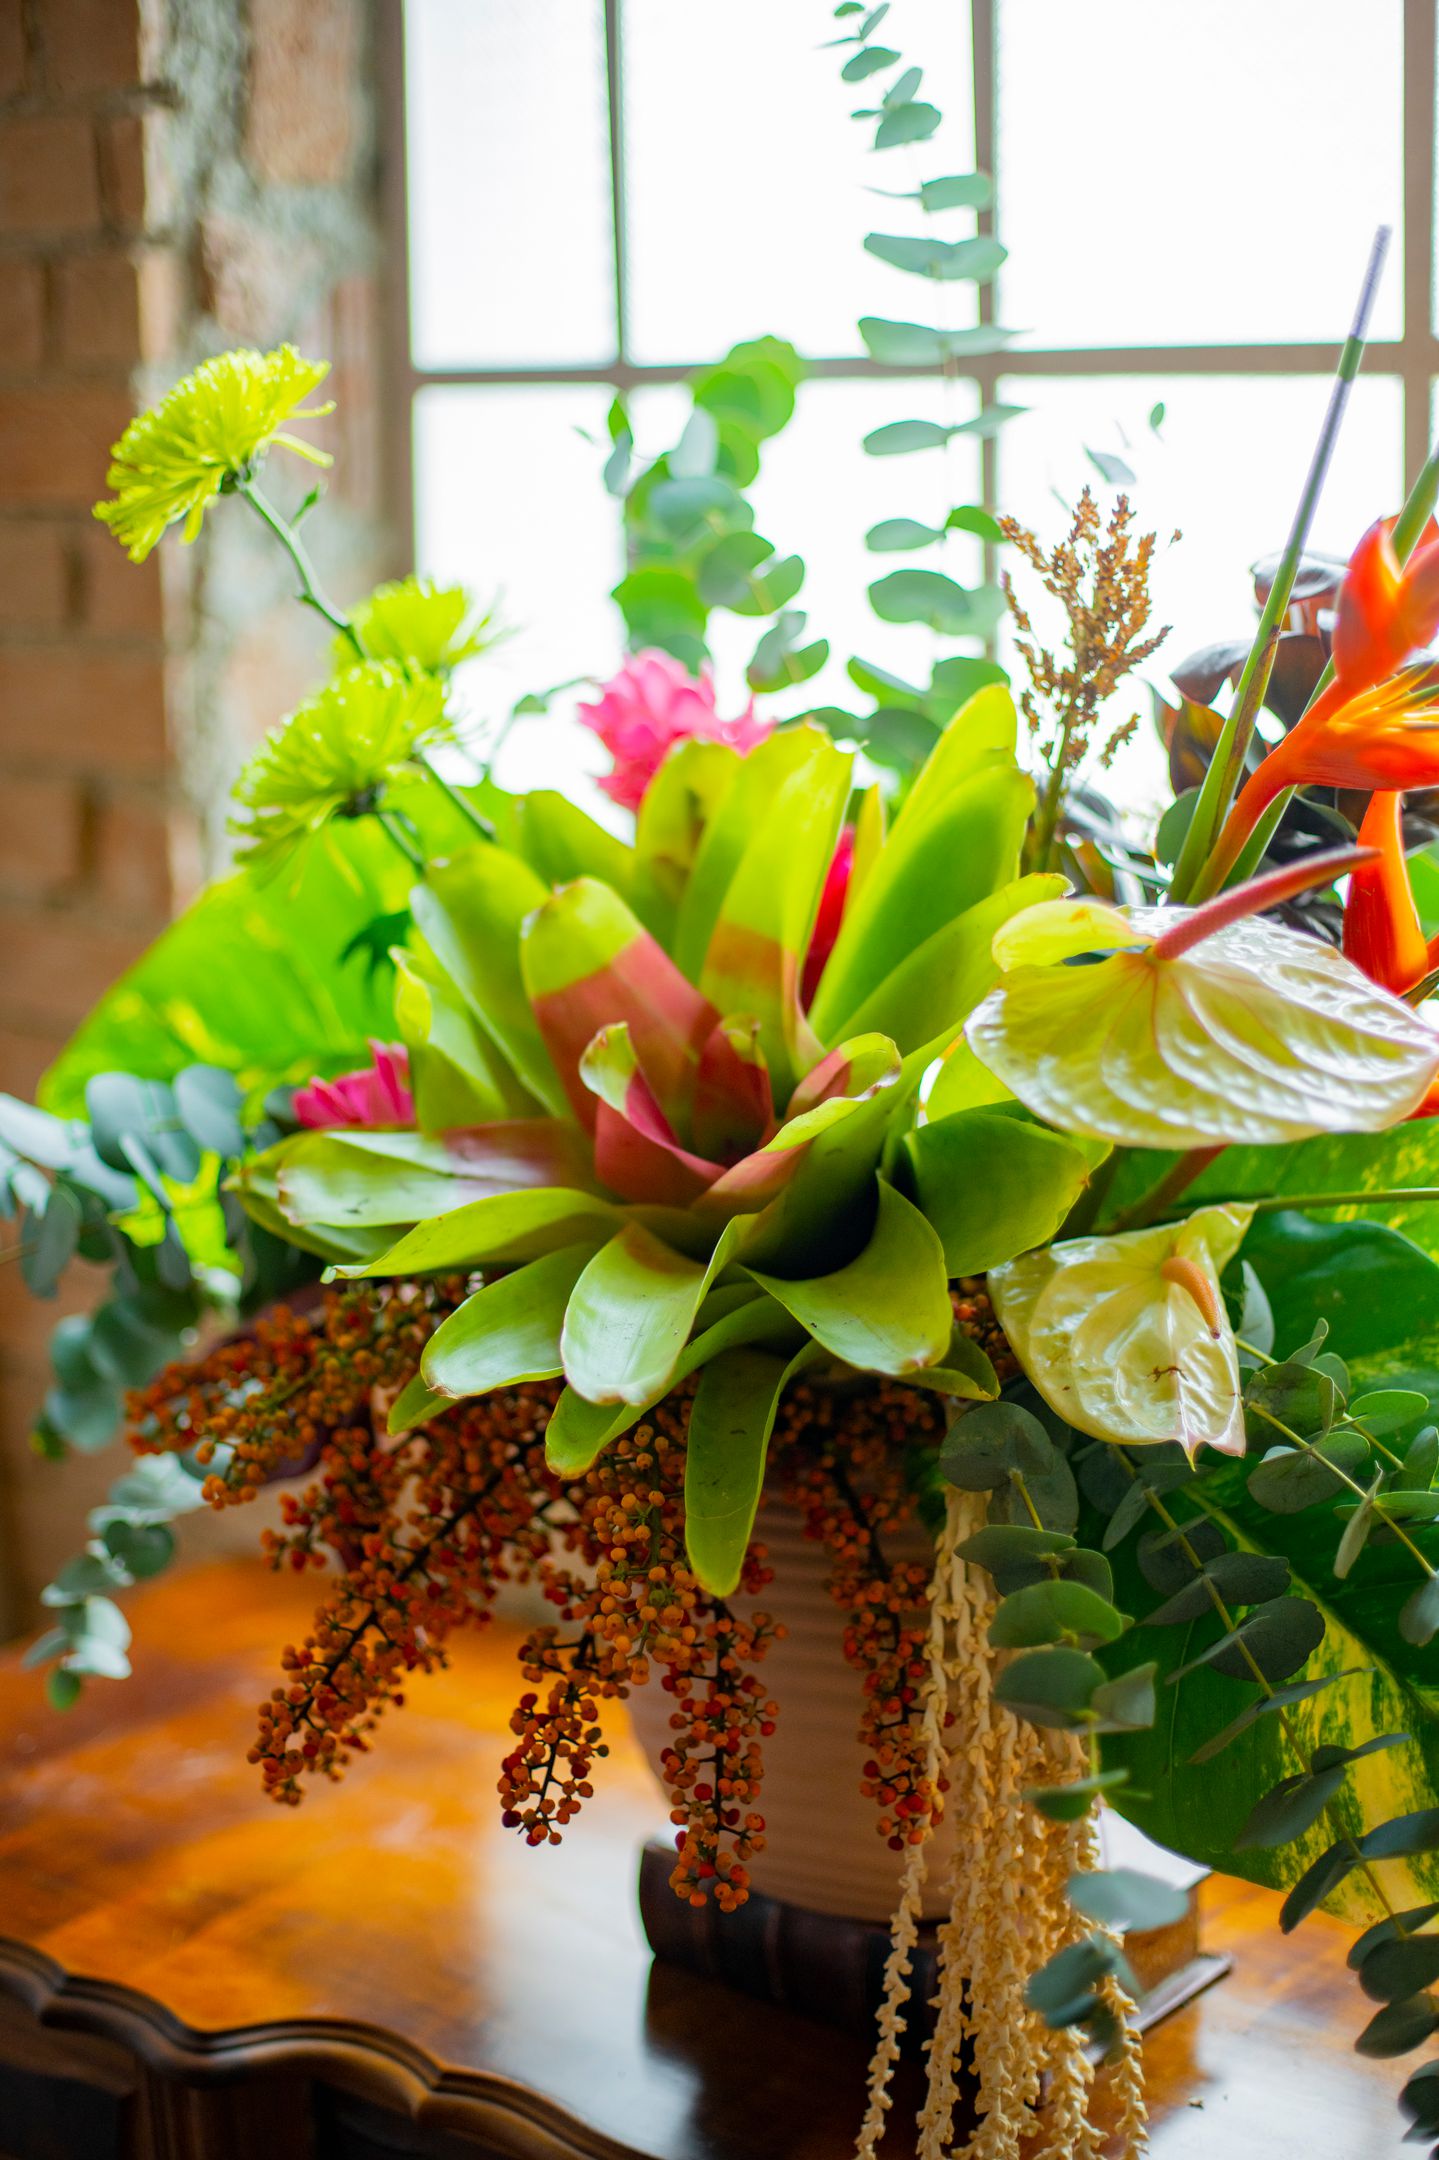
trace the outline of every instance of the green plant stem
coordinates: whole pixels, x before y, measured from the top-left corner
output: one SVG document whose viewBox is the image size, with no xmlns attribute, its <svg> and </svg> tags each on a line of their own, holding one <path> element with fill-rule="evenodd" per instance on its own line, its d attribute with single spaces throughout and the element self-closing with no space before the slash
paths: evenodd
<svg viewBox="0 0 1439 2160">
<path fill-rule="evenodd" d="M 1256 1404 L 1248 1404 L 1250 1411 L 1271 1426 L 1298 1450 L 1318 1459 L 1333 1475 L 1361 1500 L 1367 1500 L 1374 1515 L 1412 1555 L 1427 1578 L 1432 1578 L 1438 1572 L 1400 1523 L 1385 1513 L 1380 1496 L 1371 1496 L 1368 1490 L 1339 1465 L 1320 1453 L 1312 1442 L 1296 1434 L 1274 1415 Z"/>
<path fill-rule="evenodd" d="M 1236 689 L 1233 707 L 1224 725 L 1171 882 L 1170 899 L 1178 905 L 1207 895 L 1206 875 L 1246 760 L 1300 561 L 1364 350 L 1371 308 L 1391 235 L 1383 226 L 1376 233 L 1350 332 L 1342 348 L 1329 403 L 1287 542 Z"/>
<path fill-rule="evenodd" d="M 320 615 L 336 633 L 346 638 L 353 648 L 357 659 L 366 658 L 363 646 L 350 620 L 330 603 L 318 586 L 310 559 L 295 529 L 269 502 L 252 481 L 242 480 L 237 485 L 237 491 L 276 537 L 290 558 L 300 583 L 299 597 L 302 603 Z"/>
<path fill-rule="evenodd" d="M 380 825 L 397 849 L 401 852 L 412 869 L 423 877 L 427 867 L 425 859 L 413 845 L 392 812 L 382 809 L 374 813 Z"/>
<path fill-rule="evenodd" d="M 1233 1612 L 1204 1566 L 1198 1552 L 1160 1495 L 1145 1485 L 1146 1500 L 1172 1535 L 1204 1584 L 1212 1606 L 1226 1633 L 1235 1634 L 1237 1647 L 1266 1699 L 1274 1700 L 1275 1690 L 1242 1637 Z M 1365 1877 L 1375 1897 L 1399 1935 L 1409 1934 L 1356 1838 L 1340 1816 L 1332 1799 L 1324 1810 Z M 1309 1760 L 1306 1748 L 1286 1705 L 1278 1704 L 1275 1713 L 1297 1763 L 1303 1765 Z M 1113 1450 L 1133 1480 L 1140 1475 L 1121 1448 Z"/>
<path fill-rule="evenodd" d="M 1439 497 L 1439 447 L 1435 449 L 1419 473 L 1390 536 L 1396 559 L 1402 565 L 1410 556 Z M 1253 875 L 1296 792 L 1294 787 L 1282 790 L 1262 814 L 1226 882 L 1237 885 Z M 1322 669 L 1306 709 L 1330 686 L 1336 673 L 1332 657 Z"/>
<path fill-rule="evenodd" d="M 1224 1144 L 1193 1149 L 1182 1155 L 1158 1181 L 1132 1205 L 1118 1214 L 1110 1228 L 1113 1233 L 1144 1226 L 1167 1214 L 1183 1214 L 1189 1211 L 1172 1209 L 1170 1205 L 1224 1150 Z"/>
<path fill-rule="evenodd" d="M 1381 1207 L 1439 1203 L 1439 1185 L 1378 1191 L 1356 1191 L 1286 1195 L 1207 1197 L 1205 1204 L 1212 1206 L 1248 1206 L 1258 1213 L 1287 1210 L 1324 1209 L 1353 1206 Z M 1170 1217 L 1188 1212 L 1181 1209 L 1167 1210 Z"/>
<path fill-rule="evenodd" d="M 299 599 L 314 611 L 338 634 L 349 642 L 357 659 L 362 661 L 368 656 L 350 618 L 342 614 L 319 589 L 311 561 L 293 525 L 283 517 L 251 481 L 241 481 L 236 489 L 280 542 L 289 557 L 300 583 Z M 438 771 L 425 755 L 417 755 L 413 761 L 433 781 L 480 836 L 492 842 L 497 838 L 494 827 Z M 387 824 L 391 837 L 405 851 L 412 865 L 423 872 L 425 866 L 422 858 Z"/>
<path fill-rule="evenodd" d="M 492 843 L 498 839 L 492 822 L 476 809 L 452 783 L 447 780 L 426 755 L 418 752 L 413 761 L 440 790 L 479 836 Z"/>
</svg>

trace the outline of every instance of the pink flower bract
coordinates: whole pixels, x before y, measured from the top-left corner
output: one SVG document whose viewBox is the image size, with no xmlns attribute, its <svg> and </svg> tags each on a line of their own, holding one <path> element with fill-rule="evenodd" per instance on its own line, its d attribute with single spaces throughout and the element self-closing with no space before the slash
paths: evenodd
<svg viewBox="0 0 1439 2160">
<path fill-rule="evenodd" d="M 373 1064 L 328 1080 L 316 1078 L 293 1094 L 293 1112 L 300 1125 L 309 1129 L 352 1127 L 413 1127 L 416 1109 L 409 1085 L 408 1053 L 402 1045 L 388 1045 L 372 1039 Z"/>
<path fill-rule="evenodd" d="M 606 794 L 620 806 L 636 810 L 668 751 L 676 743 L 692 739 L 723 743 L 745 755 L 771 734 L 772 722 L 755 718 L 753 702 L 735 719 L 722 720 L 717 712 L 712 674 L 706 666 L 696 679 L 682 664 L 664 651 L 649 649 L 632 656 L 605 686 L 596 702 L 578 704 L 580 719 L 597 734 L 614 760 L 614 769 L 598 783 Z"/>
</svg>

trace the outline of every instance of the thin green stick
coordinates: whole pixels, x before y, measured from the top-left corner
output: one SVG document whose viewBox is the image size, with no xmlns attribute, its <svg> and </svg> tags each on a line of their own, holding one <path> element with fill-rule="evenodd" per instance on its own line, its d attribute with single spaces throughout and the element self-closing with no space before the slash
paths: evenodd
<svg viewBox="0 0 1439 2160">
<path fill-rule="evenodd" d="M 1281 561 L 1267 597 L 1256 635 L 1237 687 L 1234 704 L 1219 738 L 1172 880 L 1170 900 L 1182 904 L 1194 897 L 1240 778 L 1265 691 L 1301 557 L 1362 357 L 1373 303 L 1391 235 L 1387 226 L 1376 232 L 1351 329 L 1343 345 L 1326 414 Z"/>
</svg>

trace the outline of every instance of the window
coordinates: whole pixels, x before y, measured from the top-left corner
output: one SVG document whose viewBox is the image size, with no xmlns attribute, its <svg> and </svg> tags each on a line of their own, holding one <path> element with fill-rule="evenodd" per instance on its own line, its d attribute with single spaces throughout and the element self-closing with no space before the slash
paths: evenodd
<svg viewBox="0 0 1439 2160">
<path fill-rule="evenodd" d="M 1283 542 L 1374 226 L 1395 231 L 1367 358 L 1312 540 L 1343 553 L 1425 457 L 1439 353 L 1433 313 L 1435 0 L 1034 0 L 896 0 L 886 34 L 924 69 L 945 128 L 922 152 L 928 172 L 990 169 L 1009 261 L 982 305 L 1024 334 L 1004 355 L 970 363 L 956 397 L 1029 408 L 983 447 L 901 460 L 866 459 L 858 440 L 885 420 L 937 409 L 943 386 L 863 358 L 854 322 L 864 312 L 913 318 L 919 287 L 861 250 L 883 207 L 868 188 L 911 185 L 871 156 L 839 75 L 827 0 L 418 0 L 405 0 L 403 109 L 409 304 L 404 341 L 417 563 L 498 596 L 516 635 L 484 664 L 483 695 L 499 709 L 521 692 L 613 665 L 621 627 L 604 594 L 621 572 L 619 518 L 598 481 L 605 412 L 617 389 L 629 397 L 641 451 L 665 447 L 684 376 L 740 338 L 770 332 L 792 339 L 812 365 L 793 424 L 773 443 L 752 495 L 762 530 L 809 565 L 803 601 L 836 657 L 797 702 L 844 701 L 843 661 L 854 649 L 902 673 L 929 633 L 876 625 L 863 589 L 884 568 L 862 546 L 870 522 L 985 498 L 1049 533 L 1086 478 L 1123 473 L 1144 524 L 1185 539 L 1159 559 L 1155 596 L 1173 660 L 1252 621 L 1247 563 Z M 559 717 L 516 730 L 503 774 L 516 783 L 556 777 L 556 761 L 594 770 L 598 748 Z M 723 701 L 738 702 L 753 626 L 716 642 Z M 1125 790 L 1146 795 L 1158 752 L 1135 748 Z"/>
</svg>

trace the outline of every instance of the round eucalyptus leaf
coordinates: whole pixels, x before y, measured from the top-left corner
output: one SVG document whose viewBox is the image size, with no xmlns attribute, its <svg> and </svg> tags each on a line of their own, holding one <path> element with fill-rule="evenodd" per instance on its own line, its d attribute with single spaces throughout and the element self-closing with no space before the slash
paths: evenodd
<svg viewBox="0 0 1439 2160">
<path fill-rule="evenodd" d="M 724 534 L 703 557 L 698 565 L 697 580 L 700 596 L 710 605 L 730 607 L 750 596 L 752 573 L 775 552 L 773 544 L 752 531 L 743 530 Z"/>
<path fill-rule="evenodd" d="M 1073 1536 L 1025 1525 L 1006 1525 L 988 1524 L 965 1541 L 959 1548 L 959 1555 L 966 1563 L 979 1566 L 991 1571 L 1019 1560 L 1052 1553 L 1066 1553 L 1074 1548 Z"/>
<path fill-rule="evenodd" d="M 1023 1798 L 1051 1821 L 1066 1823 L 1078 1822 L 1087 1813 L 1093 1800 L 1127 1783 L 1130 1774 L 1124 1769 L 1116 1769 L 1079 1779 L 1067 1784 L 1026 1788 Z"/>
<path fill-rule="evenodd" d="M 999 1676 L 994 1696 L 1017 1716 L 1044 1728 L 1072 1729 L 1084 1723 L 1090 1698 L 1106 1679 L 1103 1667 L 1089 1654 L 1071 1647 L 1030 1650 L 1015 1658 Z"/>
<path fill-rule="evenodd" d="M 1376 1921 L 1357 1938 L 1348 1953 L 1346 1961 L 1350 1969 L 1357 1971 L 1375 1948 L 1381 1943 L 1395 1940 L 1402 1934 L 1414 1934 L 1439 1912 L 1439 1903 L 1431 1902 Z M 1439 2074 L 1439 2063 L 1434 2070 Z"/>
<path fill-rule="evenodd" d="M 1124 1632 L 1126 1618 L 1104 1599 L 1077 1582 L 1062 1580 L 1042 1581 L 1006 1596 L 991 1618 L 988 1630 L 991 1645 L 1004 1649 L 1027 1648 L 1070 1640 L 1085 1650 L 1114 1641 Z"/>
<path fill-rule="evenodd" d="M 1421 1994 L 1389 2003 L 1372 2018 L 1354 2042 L 1355 2051 L 1365 2056 L 1385 2059 L 1400 2056 L 1423 2044 L 1439 2027 L 1439 2009 L 1430 1995 Z"/>
<path fill-rule="evenodd" d="M 1297 1773 L 1282 1780 L 1254 1804 L 1235 1842 L 1235 1851 L 1279 1846 L 1297 1840 L 1314 1824 L 1344 1781 L 1346 1767 L 1340 1764 L 1315 1773 Z"/>
<path fill-rule="evenodd" d="M 956 1419 L 940 1448 L 940 1474 L 964 1491 L 991 1491 L 1006 1483 L 1012 1472 L 1034 1473 L 1046 1469 L 1056 1454 L 1053 1442 L 1036 1417 L 1012 1402 L 1002 1400 L 978 1404 Z"/>
<path fill-rule="evenodd" d="M 187 1131 L 201 1149 L 230 1160 L 244 1153 L 245 1141 L 240 1119 L 242 1096 L 233 1075 L 218 1067 L 195 1065 L 180 1071 L 173 1083 L 175 1107 Z"/>
<path fill-rule="evenodd" d="M 1255 1664 L 1269 1681 L 1285 1680 L 1298 1670 L 1323 1640 L 1326 1622 L 1320 1608 L 1306 1597 L 1286 1595 L 1256 1607 L 1235 1633 L 1199 1660 L 1233 1679 L 1252 1679 Z"/>
<path fill-rule="evenodd" d="M 1106 1928 L 1152 1930 L 1173 1925 L 1188 1916 L 1189 1893 L 1140 1871 L 1124 1867 L 1107 1870 L 1084 1871 L 1071 1876 L 1067 1887 L 1071 1906 L 1084 1917 Z"/>
</svg>

